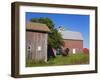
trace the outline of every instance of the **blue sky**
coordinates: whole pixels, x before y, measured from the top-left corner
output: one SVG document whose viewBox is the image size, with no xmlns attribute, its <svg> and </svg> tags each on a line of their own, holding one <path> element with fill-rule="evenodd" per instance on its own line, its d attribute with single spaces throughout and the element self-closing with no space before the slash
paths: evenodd
<svg viewBox="0 0 100 80">
<path fill-rule="evenodd" d="M 54 22 L 55 26 L 55 28 L 59 29 L 57 28 L 62 25 L 63 27 L 64 25 L 64 28 L 68 30 L 80 32 L 82 35 L 84 39 L 84 48 L 89 48 L 89 27 L 90 25 L 89 24 L 90 20 L 89 22 L 90 18 L 89 15 L 85 15 L 71 14 L 58 14 L 44 13 L 40 13 L 26 12 L 26 21 L 30 21 L 31 18 L 36 18 L 45 17 L 49 18 Z"/>
</svg>

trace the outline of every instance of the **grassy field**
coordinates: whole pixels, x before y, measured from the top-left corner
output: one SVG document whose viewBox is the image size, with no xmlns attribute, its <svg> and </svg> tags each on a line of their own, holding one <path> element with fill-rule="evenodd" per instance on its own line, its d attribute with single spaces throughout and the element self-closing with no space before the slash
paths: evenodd
<svg viewBox="0 0 100 80">
<path fill-rule="evenodd" d="M 89 62 L 89 54 L 85 54 L 79 53 L 81 54 L 72 54 L 68 56 L 57 55 L 56 58 L 51 58 L 48 62 L 40 61 L 36 62 L 27 60 L 26 63 L 26 67 L 30 67 L 43 66 L 52 66 L 65 65 L 69 65 L 82 64 L 88 64 Z"/>
</svg>

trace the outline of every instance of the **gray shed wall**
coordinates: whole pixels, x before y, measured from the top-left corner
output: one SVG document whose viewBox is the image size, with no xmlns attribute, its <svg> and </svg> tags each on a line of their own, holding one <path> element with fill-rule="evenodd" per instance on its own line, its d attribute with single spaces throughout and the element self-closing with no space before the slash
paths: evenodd
<svg viewBox="0 0 100 80">
<path fill-rule="evenodd" d="M 26 34 L 26 54 L 27 58 L 35 61 L 39 61 L 44 60 L 42 61 L 47 61 L 47 38 L 48 34 L 46 33 L 35 32 L 31 32 L 27 31 Z M 27 48 L 30 47 L 30 49 Z"/>
</svg>

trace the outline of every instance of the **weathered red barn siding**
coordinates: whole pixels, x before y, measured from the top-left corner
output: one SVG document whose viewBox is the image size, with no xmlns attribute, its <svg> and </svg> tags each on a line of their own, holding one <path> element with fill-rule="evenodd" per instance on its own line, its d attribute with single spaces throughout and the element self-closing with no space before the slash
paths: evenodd
<svg viewBox="0 0 100 80">
<path fill-rule="evenodd" d="M 76 50 L 77 53 L 82 52 L 83 46 L 83 40 L 73 40 L 69 39 L 68 41 L 68 39 L 64 39 L 64 48 L 69 48 L 70 49 L 70 53 L 72 53 L 73 49 L 77 49 Z"/>
<path fill-rule="evenodd" d="M 40 61 L 41 60 L 47 61 L 47 34 L 46 33 L 40 33 L 40 32 L 30 32 L 30 31 L 28 31 L 26 32 L 26 46 L 30 45 L 31 46 L 31 54 L 30 55 L 32 60 L 34 60 L 34 61 Z M 41 48 L 41 50 L 38 50 L 38 47 L 40 47 Z M 28 52 L 26 51 L 29 56 Z M 26 47 L 27 48 L 27 47 Z M 26 50 L 27 50 L 27 49 Z"/>
</svg>

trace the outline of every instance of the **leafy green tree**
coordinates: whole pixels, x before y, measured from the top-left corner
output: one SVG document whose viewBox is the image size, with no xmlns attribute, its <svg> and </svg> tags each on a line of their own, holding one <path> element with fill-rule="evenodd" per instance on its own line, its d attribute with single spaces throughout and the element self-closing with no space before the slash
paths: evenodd
<svg viewBox="0 0 100 80">
<path fill-rule="evenodd" d="M 58 31 L 59 30 L 55 29 L 55 26 L 53 22 L 50 18 L 45 18 L 39 17 L 41 18 L 33 18 L 29 21 L 34 22 L 36 22 L 46 24 L 51 31 L 53 33 L 49 34 L 48 39 L 48 44 L 52 46 L 51 47 L 56 49 L 61 47 L 62 45 L 63 47 L 63 42 L 64 44 L 63 39 L 61 35 Z"/>
</svg>

